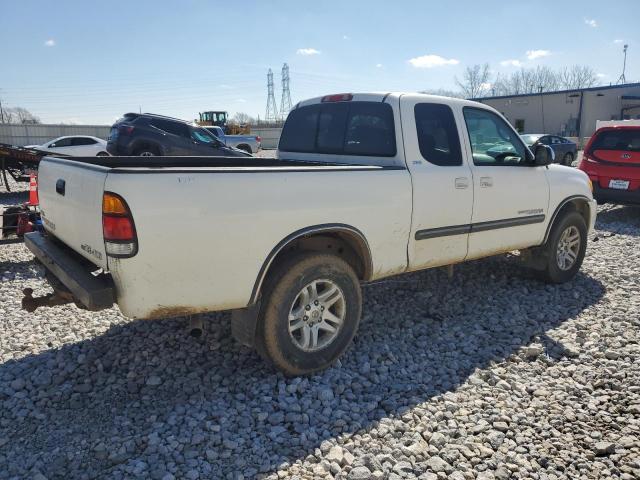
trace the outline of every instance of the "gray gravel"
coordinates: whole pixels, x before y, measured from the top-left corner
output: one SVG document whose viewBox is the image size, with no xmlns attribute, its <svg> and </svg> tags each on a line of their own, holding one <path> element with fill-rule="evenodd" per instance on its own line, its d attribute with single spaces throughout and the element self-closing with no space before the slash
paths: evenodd
<svg viewBox="0 0 640 480">
<path fill-rule="evenodd" d="M 255 353 L 233 342 L 228 314 L 206 315 L 206 334 L 198 339 L 186 334 L 186 320 L 128 321 L 115 309 L 92 314 L 67 305 L 29 314 L 19 311 L 20 291 L 28 286 L 41 293 L 47 290 L 41 273 L 22 244 L 0 248 L 0 478 L 129 478 L 178 479 L 216 478 L 471 479 L 640 478 L 640 373 L 638 368 L 640 313 L 640 208 L 601 208 L 597 241 L 590 246 L 582 273 L 570 284 L 554 287 L 541 284 L 512 257 L 498 257 L 460 265 L 450 281 L 444 270 L 431 270 L 366 286 L 363 321 L 354 345 L 336 367 L 310 378 L 287 379 L 265 366 Z"/>
</svg>

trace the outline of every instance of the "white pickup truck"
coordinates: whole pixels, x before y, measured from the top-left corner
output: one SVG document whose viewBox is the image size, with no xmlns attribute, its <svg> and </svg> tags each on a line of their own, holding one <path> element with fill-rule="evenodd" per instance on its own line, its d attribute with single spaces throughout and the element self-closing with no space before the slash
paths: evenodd
<svg viewBox="0 0 640 480">
<path fill-rule="evenodd" d="M 596 212 L 589 179 L 581 170 L 551 164 L 552 152 L 544 145 L 531 152 L 506 120 L 492 108 L 469 101 L 419 94 L 335 94 L 301 102 L 290 112 L 279 143 L 279 159 L 171 157 L 44 158 L 39 168 L 39 192 L 45 233 L 30 233 L 25 244 L 47 268 L 56 292 L 38 300 L 27 291 L 22 305 L 27 309 L 70 301 L 94 311 L 117 304 L 124 315 L 137 318 L 189 315 L 209 311 L 232 310 L 232 332 L 239 341 L 251 346 L 288 375 L 307 374 L 327 367 L 343 353 L 356 333 L 361 313 L 361 282 L 516 250 L 552 284 L 572 280 L 581 265 Z"/>
</svg>

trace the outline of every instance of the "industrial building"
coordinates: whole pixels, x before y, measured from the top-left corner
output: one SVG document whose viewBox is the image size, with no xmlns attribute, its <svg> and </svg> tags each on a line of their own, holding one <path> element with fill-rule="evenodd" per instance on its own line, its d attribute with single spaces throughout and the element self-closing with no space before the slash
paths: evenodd
<svg viewBox="0 0 640 480">
<path fill-rule="evenodd" d="M 583 139 L 592 135 L 596 128 L 596 121 L 601 120 L 640 119 L 640 83 L 625 84 L 549 92 L 480 98 L 475 100 L 491 106 L 501 112 L 520 133 L 546 133 Z"/>
</svg>

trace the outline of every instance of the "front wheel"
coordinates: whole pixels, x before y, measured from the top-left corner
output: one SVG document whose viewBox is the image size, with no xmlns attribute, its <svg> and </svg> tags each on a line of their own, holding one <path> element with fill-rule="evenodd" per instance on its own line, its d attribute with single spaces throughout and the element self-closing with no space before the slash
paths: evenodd
<svg viewBox="0 0 640 480">
<path fill-rule="evenodd" d="M 577 212 L 570 212 L 557 221 L 552 228 L 548 241 L 543 251 L 545 267 L 543 271 L 544 279 L 550 283 L 563 283 L 572 279 L 580 269 L 586 251 L 587 241 L 587 227 L 584 218 Z"/>
<path fill-rule="evenodd" d="M 572 153 L 567 153 L 563 158 L 563 164 L 566 166 L 572 166 L 574 158 Z"/>
<path fill-rule="evenodd" d="M 340 258 L 327 254 L 306 253 L 298 255 L 281 264 L 269 279 L 265 288 L 265 298 L 258 325 L 256 344 L 259 353 L 288 376 L 307 375 L 326 368 L 341 356 L 350 344 L 357 330 L 360 317 L 362 300 L 359 281 L 350 265 Z"/>
</svg>

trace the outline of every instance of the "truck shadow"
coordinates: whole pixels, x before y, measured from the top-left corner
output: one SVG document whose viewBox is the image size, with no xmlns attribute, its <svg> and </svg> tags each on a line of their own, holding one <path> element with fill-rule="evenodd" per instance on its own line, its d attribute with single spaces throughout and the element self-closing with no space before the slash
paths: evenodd
<svg viewBox="0 0 640 480">
<path fill-rule="evenodd" d="M 493 258 L 460 265 L 451 281 L 442 270 L 427 271 L 364 286 L 365 310 L 356 343 L 335 367 L 309 378 L 286 379 L 264 364 L 255 353 L 231 340 L 228 314 L 206 315 L 208 334 L 200 340 L 187 336 L 184 319 L 126 322 L 112 327 L 103 335 L 0 364 L 0 465 L 10 466 L 4 475 L 21 475 L 36 465 L 49 479 L 67 477 L 70 471 L 83 472 L 89 477 L 102 476 L 144 460 L 152 471 L 159 459 L 178 464 L 183 477 L 190 459 L 203 460 L 214 466 L 210 478 L 220 478 L 234 472 L 243 472 L 246 479 L 313 454 L 324 440 L 374 428 L 382 419 L 398 417 L 438 396 L 453 392 L 471 376 L 492 386 L 499 380 L 483 374 L 482 369 L 513 355 L 510 361 L 528 361 L 518 350 L 534 341 L 543 345 L 545 361 L 552 362 L 563 357 L 565 347 L 546 334 L 601 299 L 606 289 L 598 280 L 581 273 L 569 284 L 552 287 L 540 283 L 509 259 Z"/>
<path fill-rule="evenodd" d="M 602 208 L 598 213 L 596 226 L 599 232 L 610 232 L 604 234 L 605 237 L 610 234 L 621 234 L 633 236 L 637 236 L 640 225 L 640 206 L 608 206 Z"/>
</svg>

